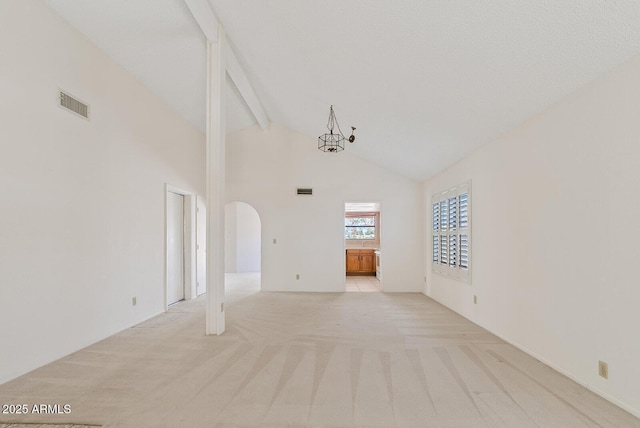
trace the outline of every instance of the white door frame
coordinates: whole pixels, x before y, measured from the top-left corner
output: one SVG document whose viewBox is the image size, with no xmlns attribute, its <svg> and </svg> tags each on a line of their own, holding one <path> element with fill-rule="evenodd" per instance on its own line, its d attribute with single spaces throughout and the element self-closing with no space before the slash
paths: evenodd
<svg viewBox="0 0 640 428">
<path fill-rule="evenodd" d="M 383 201 L 376 199 L 372 199 L 354 200 L 351 199 L 347 200 L 343 200 L 342 211 L 342 226 L 344 229 L 344 219 L 346 216 L 346 204 L 353 203 L 375 203 L 379 204 L 379 209 L 378 213 L 379 217 L 379 248 L 382 252 L 383 241 L 384 231 L 383 233 L 384 228 L 382 226 L 383 218 L 382 214 L 383 208 Z M 343 269 L 345 269 L 346 263 L 346 241 L 347 240 L 343 239 Z M 344 279 L 344 287 L 343 291 L 346 291 L 346 273 Z M 383 290 L 384 290 L 382 278 L 379 278 L 380 284 Z M 381 254 L 381 261 L 383 258 Z"/>
<path fill-rule="evenodd" d="M 164 304 L 165 312 L 168 308 L 168 298 L 169 264 L 169 241 L 168 227 L 169 193 L 174 193 L 184 196 L 184 261 L 185 285 L 184 296 L 186 301 L 196 297 L 196 206 L 197 195 L 194 192 L 166 183 L 165 188 L 165 261 L 164 284 Z"/>
<path fill-rule="evenodd" d="M 196 196 L 196 217 L 195 221 L 196 237 L 195 241 L 196 245 L 195 261 L 196 259 L 195 277 L 196 287 L 194 296 L 198 296 L 206 293 L 206 289 L 207 285 L 206 280 L 206 268 L 207 264 L 206 253 L 207 233 L 206 229 L 207 217 L 207 206 L 205 198 L 201 196 Z M 198 257 L 201 252 L 204 252 L 204 260 L 202 263 L 198 263 Z M 200 233 L 199 226 L 203 228 L 204 236 Z M 202 238 L 201 242 L 197 242 L 200 236 Z"/>
</svg>

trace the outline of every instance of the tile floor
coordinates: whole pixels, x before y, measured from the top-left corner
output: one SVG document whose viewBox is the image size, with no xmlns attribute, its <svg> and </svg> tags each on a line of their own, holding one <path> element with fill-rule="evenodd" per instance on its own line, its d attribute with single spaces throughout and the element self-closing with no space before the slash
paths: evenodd
<svg viewBox="0 0 640 428">
<path fill-rule="evenodd" d="M 382 286 L 379 280 L 374 276 L 347 276 L 346 281 L 346 292 L 382 292 Z"/>
</svg>

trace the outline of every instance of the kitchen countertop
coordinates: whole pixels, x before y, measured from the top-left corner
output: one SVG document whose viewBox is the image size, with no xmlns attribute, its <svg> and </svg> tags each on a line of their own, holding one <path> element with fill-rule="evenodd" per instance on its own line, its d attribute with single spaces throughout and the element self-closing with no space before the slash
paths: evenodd
<svg viewBox="0 0 640 428">
<path fill-rule="evenodd" d="M 371 250 L 375 251 L 377 250 L 379 251 L 380 249 L 376 247 L 346 247 L 346 250 Z"/>
</svg>

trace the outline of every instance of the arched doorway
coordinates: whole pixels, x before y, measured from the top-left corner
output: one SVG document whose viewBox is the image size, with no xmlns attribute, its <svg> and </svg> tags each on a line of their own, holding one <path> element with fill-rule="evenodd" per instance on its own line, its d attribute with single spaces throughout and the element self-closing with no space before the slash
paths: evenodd
<svg viewBox="0 0 640 428">
<path fill-rule="evenodd" d="M 260 290 L 261 284 L 261 223 L 259 215 L 256 209 L 247 203 L 238 201 L 226 203 L 225 209 L 225 291 L 231 293 L 238 290 L 245 291 Z"/>
</svg>

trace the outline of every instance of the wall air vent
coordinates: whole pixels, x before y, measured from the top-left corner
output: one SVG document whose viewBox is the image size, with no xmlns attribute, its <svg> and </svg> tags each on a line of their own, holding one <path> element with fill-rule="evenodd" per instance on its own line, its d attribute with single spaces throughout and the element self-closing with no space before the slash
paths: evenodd
<svg viewBox="0 0 640 428">
<path fill-rule="evenodd" d="M 59 97 L 60 107 L 72 112 L 88 120 L 89 118 L 89 105 L 86 104 L 80 101 L 68 94 L 60 90 Z"/>
<path fill-rule="evenodd" d="M 297 195 L 312 195 L 313 193 L 313 189 L 311 188 L 298 188 L 297 191 Z"/>
</svg>

